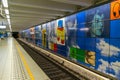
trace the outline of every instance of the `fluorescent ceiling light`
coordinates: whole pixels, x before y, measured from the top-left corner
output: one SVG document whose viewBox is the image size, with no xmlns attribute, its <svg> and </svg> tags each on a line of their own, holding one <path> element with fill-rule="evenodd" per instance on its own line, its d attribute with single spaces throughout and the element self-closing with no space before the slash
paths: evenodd
<svg viewBox="0 0 120 80">
<path fill-rule="evenodd" d="M 2 0 L 3 6 L 7 8 L 8 8 L 8 1 L 6 0 Z"/>
<path fill-rule="evenodd" d="M 7 19 L 10 19 L 10 16 L 8 15 L 6 15 Z"/>
<path fill-rule="evenodd" d="M 0 29 L 5 29 L 7 27 L 5 26 L 0 25 Z"/>
<path fill-rule="evenodd" d="M 5 14 L 9 14 L 9 10 L 7 9 L 5 9 Z"/>
<path fill-rule="evenodd" d="M 12 31 L 11 24 L 10 26 L 9 24 L 9 28 L 12 33 Z"/>
</svg>

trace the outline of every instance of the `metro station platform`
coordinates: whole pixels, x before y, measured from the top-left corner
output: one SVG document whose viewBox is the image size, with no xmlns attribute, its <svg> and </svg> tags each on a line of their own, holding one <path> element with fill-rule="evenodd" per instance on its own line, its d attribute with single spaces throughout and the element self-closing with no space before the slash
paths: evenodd
<svg viewBox="0 0 120 80">
<path fill-rule="evenodd" d="M 3 39 L 5 40 L 0 40 L 0 80 L 50 80 L 49 78 L 41 69 L 34 61 L 27 53 L 18 43 L 15 39 L 11 37 L 12 38 Z"/>
</svg>

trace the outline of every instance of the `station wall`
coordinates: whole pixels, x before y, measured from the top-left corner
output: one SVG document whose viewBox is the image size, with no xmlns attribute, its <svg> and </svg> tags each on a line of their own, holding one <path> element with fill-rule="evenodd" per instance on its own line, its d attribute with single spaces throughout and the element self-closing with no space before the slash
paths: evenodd
<svg viewBox="0 0 120 80">
<path fill-rule="evenodd" d="M 54 52 L 56 53 L 54 54 L 59 54 L 71 60 L 79 63 L 84 65 L 88 67 L 107 74 L 112 75 L 120 79 L 120 33 L 120 0 L 119 0 L 106 4 L 90 9 L 80 12 L 77 13 L 63 18 L 53 21 L 40 25 L 34 27 L 26 30 L 20 31 L 21 37 L 22 38 L 40 47 L 48 49 Z"/>
</svg>

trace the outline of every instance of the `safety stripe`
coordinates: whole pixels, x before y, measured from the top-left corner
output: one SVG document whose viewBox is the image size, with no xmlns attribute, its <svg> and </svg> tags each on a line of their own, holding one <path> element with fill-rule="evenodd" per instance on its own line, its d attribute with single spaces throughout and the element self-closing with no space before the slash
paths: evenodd
<svg viewBox="0 0 120 80">
<path fill-rule="evenodd" d="M 28 73 L 31 80 L 35 80 L 33 75 L 30 69 L 24 56 L 22 52 L 16 42 L 16 46 L 21 59 L 27 71 L 27 73 Z"/>
</svg>

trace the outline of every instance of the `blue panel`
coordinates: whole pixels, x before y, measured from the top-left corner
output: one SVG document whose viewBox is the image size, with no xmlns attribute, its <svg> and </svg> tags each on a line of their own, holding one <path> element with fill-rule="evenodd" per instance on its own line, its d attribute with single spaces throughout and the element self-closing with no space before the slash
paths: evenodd
<svg viewBox="0 0 120 80">
<path fill-rule="evenodd" d="M 85 15 L 86 11 L 82 12 L 80 12 L 76 14 L 77 16 L 77 22 L 78 24 L 85 23 L 86 19 L 86 15 L 85 17 L 86 13 Z"/>
<path fill-rule="evenodd" d="M 63 20 L 59 20 L 58 23 L 58 27 L 61 28 L 63 27 Z"/>
<path fill-rule="evenodd" d="M 85 27 L 85 23 L 81 23 L 77 25 L 77 37 L 86 37 L 86 32 Z"/>
<path fill-rule="evenodd" d="M 85 28 L 85 22 L 86 24 L 85 20 L 86 22 L 85 18 L 86 20 L 85 12 L 81 12 L 77 14 L 77 36 L 80 37 L 85 37 L 85 30 L 81 30 Z"/>
<path fill-rule="evenodd" d="M 113 20 L 112 22 L 111 20 L 111 24 L 110 37 L 113 38 L 120 38 L 120 20 Z"/>
<path fill-rule="evenodd" d="M 120 58 L 120 39 L 110 39 L 110 56 L 112 56 L 113 58 L 113 56 L 117 58 Z"/>
<path fill-rule="evenodd" d="M 66 42 L 69 47 L 74 46 L 72 45 L 76 46 L 76 30 L 77 20 L 76 15 L 72 15 L 65 18 L 65 23 L 67 34 L 66 35 L 67 39 Z"/>
<path fill-rule="evenodd" d="M 96 51 L 96 39 L 94 38 L 85 38 L 85 49 L 88 50 L 92 51 Z"/>
<path fill-rule="evenodd" d="M 58 53 L 63 56 L 67 57 L 67 47 L 66 46 L 58 45 L 57 46 L 58 48 L 57 53 Z"/>
<path fill-rule="evenodd" d="M 87 39 L 83 38 L 77 38 L 77 44 L 81 50 L 82 49 L 85 50 L 86 49 L 85 46 L 85 40 Z"/>
<path fill-rule="evenodd" d="M 95 14 L 95 8 L 87 10 L 86 11 L 86 22 L 92 22 Z"/>
</svg>

